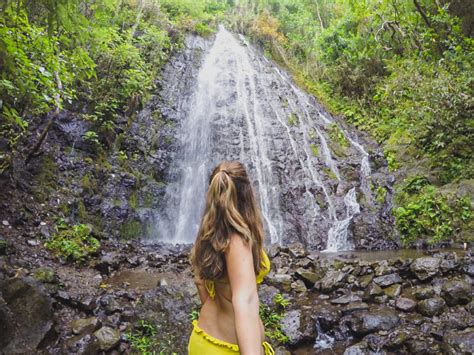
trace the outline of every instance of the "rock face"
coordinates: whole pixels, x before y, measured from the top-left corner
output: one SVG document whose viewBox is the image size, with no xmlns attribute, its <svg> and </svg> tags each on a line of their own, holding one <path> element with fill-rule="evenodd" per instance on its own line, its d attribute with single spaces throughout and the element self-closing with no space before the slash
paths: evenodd
<svg viewBox="0 0 474 355">
<path fill-rule="evenodd" d="M 51 330 L 53 323 L 53 312 L 50 299 L 47 295 L 35 281 L 31 279 L 12 278 L 0 283 L 0 291 L 3 299 L 0 303 L 0 318 L 2 318 L 1 327 L 3 330 L 0 334 L 0 348 L 6 353 L 33 353 L 49 331 Z"/>
</svg>

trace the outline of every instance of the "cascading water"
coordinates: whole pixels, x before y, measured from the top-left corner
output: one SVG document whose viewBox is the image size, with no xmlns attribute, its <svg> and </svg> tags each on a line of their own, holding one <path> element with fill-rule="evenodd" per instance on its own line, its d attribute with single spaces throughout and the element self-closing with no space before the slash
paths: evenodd
<svg viewBox="0 0 474 355">
<path fill-rule="evenodd" d="M 353 249 L 354 245 L 350 237 L 351 220 L 362 210 L 357 200 L 358 193 L 371 194 L 367 181 L 371 175 L 368 154 L 360 144 L 338 125 L 336 120 L 326 113 L 313 98 L 296 87 L 288 76 L 247 43 L 243 37 L 237 38 L 221 26 L 213 43 L 205 53 L 197 76 L 187 77 L 181 73 L 175 73 L 176 79 L 193 81 L 194 91 L 184 100 L 183 93 L 174 89 L 175 81 L 167 84 L 169 105 L 176 113 L 180 125 L 177 129 L 178 150 L 171 164 L 163 209 L 159 212 L 157 228 L 158 239 L 175 243 L 189 243 L 194 241 L 204 206 L 208 178 L 213 167 L 223 160 L 240 160 L 247 166 L 256 188 L 264 219 L 266 232 L 271 242 L 280 243 L 300 241 L 313 248 L 331 251 Z M 335 156 L 328 131 L 336 125 L 350 143 L 341 156 Z M 372 200 L 369 195 L 364 200 Z"/>
</svg>

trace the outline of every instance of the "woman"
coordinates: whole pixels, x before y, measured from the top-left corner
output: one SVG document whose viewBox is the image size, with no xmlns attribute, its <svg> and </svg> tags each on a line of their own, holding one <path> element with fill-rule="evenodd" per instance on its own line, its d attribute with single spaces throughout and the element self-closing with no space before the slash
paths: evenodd
<svg viewBox="0 0 474 355">
<path fill-rule="evenodd" d="M 262 220 L 253 190 L 244 166 L 238 162 L 223 162 L 215 168 L 210 178 L 204 213 L 191 258 L 202 307 L 198 321 L 193 322 L 194 328 L 190 338 L 188 350 L 190 355 L 239 354 L 248 355 L 275 354 L 270 345 L 264 341 L 264 328 L 259 316 L 259 303 L 256 284 L 260 282 L 269 271 L 270 266 L 268 258 L 262 248 L 263 236 Z"/>
</svg>

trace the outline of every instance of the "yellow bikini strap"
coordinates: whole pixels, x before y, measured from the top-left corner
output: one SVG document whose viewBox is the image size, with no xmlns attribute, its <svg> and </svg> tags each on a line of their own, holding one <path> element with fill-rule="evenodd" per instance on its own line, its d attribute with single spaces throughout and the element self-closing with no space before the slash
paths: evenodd
<svg viewBox="0 0 474 355">
<path fill-rule="evenodd" d="M 275 351 L 274 350 L 268 342 L 263 342 L 262 344 L 263 346 L 265 355 L 275 355 Z"/>
<path fill-rule="evenodd" d="M 212 299 L 215 297 L 215 285 L 214 281 L 210 280 L 205 280 L 205 286 L 207 291 L 209 295 Z"/>
</svg>

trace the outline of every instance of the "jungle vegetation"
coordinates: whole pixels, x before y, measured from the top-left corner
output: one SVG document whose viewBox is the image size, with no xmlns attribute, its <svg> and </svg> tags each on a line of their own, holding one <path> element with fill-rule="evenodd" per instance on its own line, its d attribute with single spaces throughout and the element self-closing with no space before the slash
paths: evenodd
<svg viewBox="0 0 474 355">
<path fill-rule="evenodd" d="M 474 25 L 474 2 L 458 0 L 96 0 L 2 0 L 0 6 L 0 174 L 8 170 L 15 155 L 21 152 L 28 160 L 41 143 L 42 136 L 29 137 L 29 129 L 45 117 L 52 122 L 60 110 L 66 109 L 80 113 L 84 119 L 95 123 L 87 138 L 106 143 L 107 132 L 113 129 L 117 116 L 130 116 L 145 103 L 155 88 L 161 68 L 173 52 L 181 48 L 186 32 L 210 36 L 220 22 L 246 35 L 270 57 L 289 70 L 296 81 L 319 99 L 331 113 L 342 116 L 351 124 L 369 133 L 383 147 L 388 166 L 396 177 L 394 214 L 402 242 L 407 246 L 422 242 L 434 244 L 447 241 L 472 242 L 474 233 L 472 198 L 474 187 L 473 173 L 474 111 L 473 81 Z"/>
</svg>

